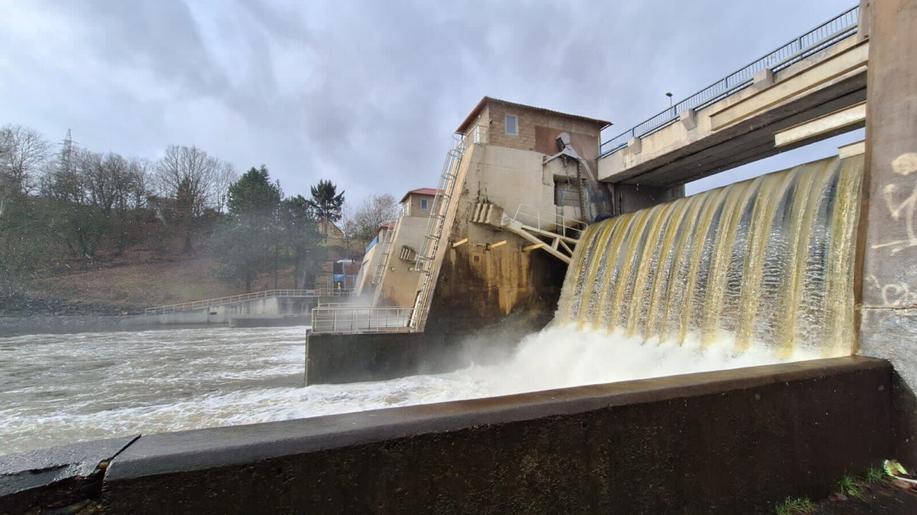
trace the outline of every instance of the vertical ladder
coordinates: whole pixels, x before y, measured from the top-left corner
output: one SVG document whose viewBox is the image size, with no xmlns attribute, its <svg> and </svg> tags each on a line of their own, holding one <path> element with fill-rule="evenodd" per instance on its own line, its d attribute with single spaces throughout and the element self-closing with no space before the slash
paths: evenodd
<svg viewBox="0 0 917 515">
<path fill-rule="evenodd" d="M 428 223 L 422 250 L 417 254 L 414 269 L 420 271 L 420 281 L 409 325 L 412 331 L 418 332 L 423 331 L 430 306 L 440 263 L 436 262 L 437 252 L 440 247 L 447 216 L 451 202 L 456 196 L 456 179 L 464 152 L 464 139 L 459 139 L 448 152 L 444 165 L 437 194 L 434 198 Z"/>
</svg>

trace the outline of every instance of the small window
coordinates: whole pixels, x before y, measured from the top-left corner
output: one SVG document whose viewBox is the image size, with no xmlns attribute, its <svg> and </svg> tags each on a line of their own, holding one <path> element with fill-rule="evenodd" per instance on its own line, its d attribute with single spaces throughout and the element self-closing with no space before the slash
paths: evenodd
<svg viewBox="0 0 917 515">
<path fill-rule="evenodd" d="M 518 121 L 517 116 L 513 115 L 505 115 L 505 134 L 514 136 L 518 135 Z"/>
<path fill-rule="evenodd" d="M 428 209 L 428 200 L 426 199 L 421 199 L 421 204 L 420 202 L 421 209 L 425 210 Z"/>
</svg>

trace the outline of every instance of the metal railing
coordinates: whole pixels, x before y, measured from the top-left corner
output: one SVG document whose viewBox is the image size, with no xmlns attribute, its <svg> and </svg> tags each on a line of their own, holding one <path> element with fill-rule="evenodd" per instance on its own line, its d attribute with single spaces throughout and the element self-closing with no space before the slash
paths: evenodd
<svg viewBox="0 0 917 515">
<path fill-rule="evenodd" d="M 190 311 L 272 297 L 291 298 L 304 298 L 348 296 L 352 290 L 348 289 L 318 288 L 320 289 L 284 289 L 268 290 L 215 298 L 158 306 L 145 309 L 145 314 L 150 315 L 170 313 L 184 311 Z"/>
<path fill-rule="evenodd" d="M 414 308 L 388 307 L 369 307 L 338 305 L 324 305 L 312 309 L 311 333 L 316 334 L 343 334 L 393 332 L 411 332 L 409 325 Z"/>
<path fill-rule="evenodd" d="M 512 216 L 512 220 L 517 221 L 524 225 L 535 228 L 542 231 L 554 233 L 574 239 L 579 240 L 587 224 L 580 220 L 557 213 L 548 217 L 542 217 L 541 212 L 533 207 L 521 204 L 517 206 Z"/>
<path fill-rule="evenodd" d="M 503 213 L 513 221 L 517 221 L 526 226 L 533 227 L 546 232 L 551 232 L 579 239 L 585 229 L 587 223 L 579 219 L 566 216 L 552 208 L 552 213 L 546 215 L 539 209 L 532 205 L 516 202 L 511 202 L 500 195 L 482 195 L 481 201 L 493 204 L 503 209 Z M 510 206 L 516 205 L 515 210 Z"/>
<path fill-rule="evenodd" d="M 600 148 L 601 157 L 614 153 L 625 147 L 631 138 L 645 137 L 675 122 L 681 113 L 691 109 L 700 110 L 752 84 L 756 73 L 767 68 L 776 72 L 789 66 L 856 34 L 859 20 L 859 6 L 855 6 L 781 46 L 775 50 L 732 73 L 633 127 L 603 142 Z"/>
</svg>

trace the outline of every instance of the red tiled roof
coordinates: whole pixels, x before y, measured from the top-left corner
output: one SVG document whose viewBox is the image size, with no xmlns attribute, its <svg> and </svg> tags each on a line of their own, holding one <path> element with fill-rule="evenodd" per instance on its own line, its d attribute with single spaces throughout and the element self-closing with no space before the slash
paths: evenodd
<svg viewBox="0 0 917 515">
<path fill-rule="evenodd" d="M 407 192 L 402 198 L 399 202 L 404 202 L 408 197 L 409 195 L 413 194 L 422 195 L 435 196 L 440 190 L 433 188 L 418 188 L 420 189 L 415 189 Z"/>
<path fill-rule="evenodd" d="M 537 111 L 551 115 L 561 116 L 591 123 L 598 125 L 600 130 L 613 124 L 608 121 L 552 110 L 544 108 L 517 103 L 490 97 L 484 96 L 455 131 L 457 133 L 463 133 L 468 126 L 474 121 L 478 114 L 488 102 L 498 103 L 514 107 Z"/>
</svg>

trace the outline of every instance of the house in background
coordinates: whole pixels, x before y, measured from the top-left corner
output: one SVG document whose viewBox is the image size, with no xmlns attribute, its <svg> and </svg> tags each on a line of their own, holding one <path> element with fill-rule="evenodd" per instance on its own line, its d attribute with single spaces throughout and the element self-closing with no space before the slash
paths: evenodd
<svg viewBox="0 0 917 515">
<path fill-rule="evenodd" d="M 375 244 L 368 248 L 358 279 L 358 294 L 366 296 L 371 292 L 373 305 L 381 306 L 412 307 L 420 273 L 414 267 L 417 254 L 422 248 L 428 221 L 435 197 L 438 191 L 433 188 L 419 188 L 407 192 L 401 199 L 401 214 L 398 220 L 390 224 L 380 227 Z"/>
</svg>

